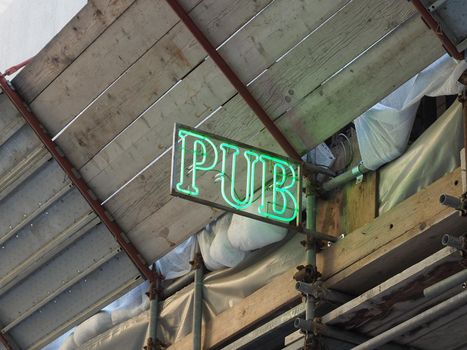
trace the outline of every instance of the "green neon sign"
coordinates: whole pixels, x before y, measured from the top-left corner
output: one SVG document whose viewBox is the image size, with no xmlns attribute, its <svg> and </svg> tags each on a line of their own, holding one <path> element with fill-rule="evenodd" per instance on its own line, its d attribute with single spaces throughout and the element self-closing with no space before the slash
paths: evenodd
<svg viewBox="0 0 467 350">
<path fill-rule="evenodd" d="M 264 151 L 223 138 L 186 127 L 177 125 L 174 136 L 174 161 L 172 167 L 172 194 L 220 208 L 237 212 L 244 215 L 261 218 L 287 225 L 294 221 L 299 224 L 301 182 L 300 177 L 300 164 L 287 158 Z"/>
</svg>

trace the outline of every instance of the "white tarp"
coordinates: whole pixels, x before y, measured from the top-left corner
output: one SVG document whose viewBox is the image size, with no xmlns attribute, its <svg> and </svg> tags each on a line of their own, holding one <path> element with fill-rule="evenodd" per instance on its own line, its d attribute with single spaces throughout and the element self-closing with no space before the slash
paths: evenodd
<svg viewBox="0 0 467 350">
<path fill-rule="evenodd" d="M 382 165 L 391 161 L 403 154 L 406 149 L 418 106 L 423 96 L 432 96 L 455 95 L 462 91 L 463 85 L 456 81 L 467 67 L 467 63 L 463 61 L 459 62 L 445 55 L 408 81 L 384 99 L 354 121 L 362 160 L 366 168 L 376 170 Z"/>
</svg>

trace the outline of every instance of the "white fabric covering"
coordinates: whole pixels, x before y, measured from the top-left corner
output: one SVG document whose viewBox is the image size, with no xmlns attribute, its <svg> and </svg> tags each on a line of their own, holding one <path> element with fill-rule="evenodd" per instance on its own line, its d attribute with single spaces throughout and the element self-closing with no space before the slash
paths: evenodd
<svg viewBox="0 0 467 350">
<path fill-rule="evenodd" d="M 244 251 L 249 251 L 258 249 L 281 240 L 286 236 L 287 232 L 286 228 L 262 222 L 258 220 L 254 220 L 240 215 L 233 215 L 232 218 L 231 223 L 227 231 L 228 240 L 234 248 Z M 256 208 L 259 206 L 255 203 L 252 207 Z"/>
<path fill-rule="evenodd" d="M 210 256 L 217 262 L 225 266 L 230 267 L 234 267 L 238 265 L 246 256 L 246 252 L 243 251 L 233 246 L 228 237 L 227 233 L 232 219 L 232 215 L 225 215 L 216 222 L 216 224 L 214 228 L 215 236 L 212 242 L 209 252 Z"/>
<path fill-rule="evenodd" d="M 447 55 L 445 55 L 408 81 L 384 99 L 354 121 L 361 155 L 363 163 L 368 169 L 374 170 L 400 156 L 406 150 L 408 141 L 419 103 L 423 96 L 432 96 L 453 95 L 462 91 L 463 86 L 456 81 L 467 67 L 466 61 L 458 62 Z"/>
<path fill-rule="evenodd" d="M 195 238 L 192 236 L 176 247 L 156 262 L 158 270 L 164 277 L 166 279 L 172 279 L 177 278 L 186 274 L 191 270 L 191 265 L 190 263 L 193 259 L 195 247 Z"/>
</svg>

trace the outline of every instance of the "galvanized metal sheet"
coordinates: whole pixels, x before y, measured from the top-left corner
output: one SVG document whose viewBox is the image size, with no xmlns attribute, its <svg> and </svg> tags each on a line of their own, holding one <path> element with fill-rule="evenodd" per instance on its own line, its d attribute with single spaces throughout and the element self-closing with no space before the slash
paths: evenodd
<svg viewBox="0 0 467 350">
<path fill-rule="evenodd" d="M 0 202 L 0 244 L 4 244 L 7 240 L 13 236 L 27 224 L 61 196 L 70 189 L 69 180 L 54 160 L 44 165 L 35 173 L 25 181 L 23 185 L 18 188 Z"/>
<path fill-rule="evenodd" d="M 138 271 L 128 257 L 122 252 L 57 297 L 11 330 L 9 333 L 22 349 L 40 349 L 55 338 L 72 327 L 76 323 L 87 318 L 104 306 L 141 282 Z"/>
<path fill-rule="evenodd" d="M 82 237 L 63 250 L 51 260 L 42 266 L 27 278 L 0 297 L 0 320 L 4 326 L 3 331 L 7 331 L 15 325 L 67 289 L 116 255 L 120 250 L 119 245 L 104 225 L 100 224 L 89 231 Z"/>
<path fill-rule="evenodd" d="M 11 103 L 6 95 L 0 92 L 0 110 L 1 114 L 0 121 L 0 146 L 20 128 L 25 124 L 24 120 Z"/>
<path fill-rule="evenodd" d="M 0 200 L 4 198 L 23 182 L 25 179 L 31 175 L 48 160 L 52 157 L 35 136 L 32 130 L 28 126 L 24 126 L 16 133 L 4 144 L 0 148 Z"/>
<path fill-rule="evenodd" d="M 15 281 L 17 282 L 48 259 L 66 246 L 71 242 L 90 228 L 85 226 L 96 217 L 91 213 L 91 209 L 75 188 L 64 196 L 55 202 L 46 210 L 16 233 L 13 237 L 8 240 L 1 246 L 0 263 L 0 293 L 5 291 L 8 286 Z"/>
</svg>

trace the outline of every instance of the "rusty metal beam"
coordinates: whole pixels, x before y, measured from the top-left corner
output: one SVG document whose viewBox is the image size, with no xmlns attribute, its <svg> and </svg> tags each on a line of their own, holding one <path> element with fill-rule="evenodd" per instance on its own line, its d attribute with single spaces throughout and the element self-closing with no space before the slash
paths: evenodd
<svg viewBox="0 0 467 350">
<path fill-rule="evenodd" d="M 8 338 L 7 337 L 3 332 L 0 332 L 0 344 L 4 344 L 2 345 L 8 350 L 16 350 L 17 348 L 17 346 L 13 344 L 12 340 Z"/>
<path fill-rule="evenodd" d="M 464 53 L 460 53 L 457 49 L 455 45 L 442 30 L 439 24 L 433 17 L 420 0 L 411 0 L 412 3 L 417 10 L 420 14 L 422 18 L 425 23 L 435 34 L 440 40 L 445 50 L 454 58 L 458 60 L 464 60 Z"/>
<path fill-rule="evenodd" d="M 274 123 L 267 113 L 250 92 L 245 84 L 240 80 L 238 76 L 217 51 L 204 34 L 194 22 L 181 5 L 175 0 L 166 0 L 171 7 L 181 20 L 186 26 L 205 50 L 209 56 L 216 64 L 230 82 L 257 116 L 266 128 L 280 145 L 290 158 L 301 161 L 301 157 L 300 156 L 280 130 Z"/>
<path fill-rule="evenodd" d="M 47 133 L 45 129 L 40 123 L 38 119 L 7 80 L 4 75 L 0 74 L 0 87 L 41 141 L 70 179 L 72 183 L 79 191 L 96 214 L 114 237 L 123 250 L 138 269 L 144 278 L 152 281 L 154 277 L 153 273 L 146 263 L 144 259 L 131 242 L 127 239 L 119 225 L 111 219 L 104 208 L 88 186 L 77 170 L 73 166 Z"/>
</svg>

